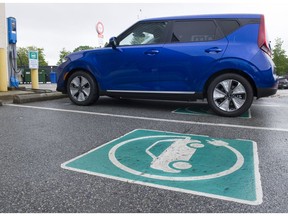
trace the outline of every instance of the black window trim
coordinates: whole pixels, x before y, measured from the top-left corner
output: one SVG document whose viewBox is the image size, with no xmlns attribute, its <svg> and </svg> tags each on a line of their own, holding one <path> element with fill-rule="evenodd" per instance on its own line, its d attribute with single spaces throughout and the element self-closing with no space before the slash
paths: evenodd
<svg viewBox="0 0 288 216">
<path fill-rule="evenodd" d="M 169 44 L 190 43 L 202 43 L 215 41 L 220 40 L 227 37 L 229 35 L 225 35 L 222 28 L 218 22 L 216 21 L 219 20 L 231 20 L 235 21 L 239 24 L 240 28 L 243 26 L 250 24 L 259 24 L 261 19 L 257 18 L 199 18 L 197 19 L 182 19 L 164 20 L 166 19 L 160 20 L 140 21 L 131 26 L 127 29 L 117 36 L 117 44 L 119 47 L 123 47 L 144 46 L 154 46 L 162 44 Z M 213 21 L 219 31 L 221 35 L 221 37 L 217 39 L 208 41 L 182 42 L 177 42 L 177 43 L 170 41 L 172 40 L 173 28 L 175 22 L 188 22 L 191 21 Z M 158 23 L 162 22 L 166 22 L 167 24 L 166 29 L 164 33 L 165 34 L 165 38 L 163 43 L 153 44 L 148 44 L 128 45 L 119 45 L 119 41 L 125 38 L 131 30 L 141 24 L 146 23 L 151 23 L 153 22 Z M 230 33 L 230 34 L 234 32 L 234 31 Z"/>
</svg>

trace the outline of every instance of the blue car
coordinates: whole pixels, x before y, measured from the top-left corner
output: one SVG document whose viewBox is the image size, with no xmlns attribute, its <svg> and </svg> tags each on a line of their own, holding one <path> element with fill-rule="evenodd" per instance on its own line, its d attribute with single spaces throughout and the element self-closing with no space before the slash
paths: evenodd
<svg viewBox="0 0 288 216">
<path fill-rule="evenodd" d="M 278 85 L 273 62 L 271 58 L 271 50 L 266 34 L 264 15 L 254 14 L 227 14 L 225 15 L 208 15 L 169 17 L 162 18 L 146 19 L 138 22 L 129 28 L 117 37 L 112 37 L 106 47 L 99 49 L 76 52 L 67 56 L 65 62 L 58 67 L 58 77 L 57 90 L 68 94 L 72 102 L 78 105 L 90 105 L 97 101 L 100 95 L 122 98 L 182 100 L 189 101 L 206 98 L 211 109 L 218 115 L 230 117 L 239 116 L 250 108 L 254 98 L 266 97 L 276 93 Z"/>
</svg>

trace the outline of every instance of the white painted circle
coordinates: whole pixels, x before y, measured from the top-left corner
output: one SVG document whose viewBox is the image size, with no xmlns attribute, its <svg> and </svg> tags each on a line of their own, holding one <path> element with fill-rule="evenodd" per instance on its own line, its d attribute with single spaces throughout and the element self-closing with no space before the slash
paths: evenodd
<svg viewBox="0 0 288 216">
<path fill-rule="evenodd" d="M 217 178 L 225 176 L 230 174 L 236 171 L 241 168 L 244 163 L 244 158 L 240 152 L 234 148 L 228 145 L 222 146 L 223 147 L 228 149 L 233 152 L 236 156 L 237 160 L 235 164 L 233 166 L 226 170 L 218 173 L 205 175 L 198 176 L 178 177 L 169 176 L 165 176 L 150 174 L 144 172 L 140 172 L 136 170 L 130 168 L 124 165 L 119 161 L 117 159 L 115 155 L 118 148 L 128 143 L 140 140 L 154 138 L 166 138 L 164 139 L 171 138 L 182 138 L 184 139 L 188 137 L 182 136 L 163 135 L 159 135 L 157 136 L 148 136 L 140 137 L 124 141 L 114 146 L 110 149 L 109 154 L 109 159 L 115 166 L 124 171 L 132 174 L 148 178 L 156 179 L 160 180 L 179 181 L 185 181 L 204 180 Z"/>
</svg>

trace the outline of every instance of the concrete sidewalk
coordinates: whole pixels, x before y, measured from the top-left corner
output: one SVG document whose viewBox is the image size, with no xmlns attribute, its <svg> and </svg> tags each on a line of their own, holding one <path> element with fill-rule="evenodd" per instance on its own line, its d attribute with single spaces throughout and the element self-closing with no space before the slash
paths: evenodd
<svg viewBox="0 0 288 216">
<path fill-rule="evenodd" d="M 39 82 L 39 89 L 32 89 L 32 85 L 30 84 L 20 84 L 18 89 L 12 89 L 6 92 L 0 92 L 0 106 L 4 104 L 11 103 L 15 103 L 19 104 L 31 102 L 49 100 L 67 97 L 68 96 L 61 93 L 62 92 L 57 92 L 56 89 L 57 84 L 47 83 L 43 84 Z"/>
</svg>

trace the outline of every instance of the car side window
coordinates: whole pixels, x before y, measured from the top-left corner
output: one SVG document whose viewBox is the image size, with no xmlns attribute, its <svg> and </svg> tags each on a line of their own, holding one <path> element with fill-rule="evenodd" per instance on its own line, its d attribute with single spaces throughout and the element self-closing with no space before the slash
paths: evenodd
<svg viewBox="0 0 288 216">
<path fill-rule="evenodd" d="M 172 43 L 183 42 L 201 42 L 217 40 L 223 37 L 222 33 L 218 27 L 213 20 L 196 20 L 194 21 L 178 21 L 174 22 L 172 36 L 171 41 Z"/>
<path fill-rule="evenodd" d="M 140 45 L 151 44 L 164 43 L 165 39 L 165 31 L 167 24 L 167 22 L 149 22 L 145 23 L 140 23 L 133 27 L 132 29 L 128 30 L 128 32 L 124 33 L 124 37 L 118 41 L 119 45 L 122 46 Z"/>
<path fill-rule="evenodd" d="M 224 31 L 225 36 L 227 36 L 238 29 L 240 26 L 240 24 L 235 20 L 228 20 L 222 19 L 224 20 L 217 20 L 218 24 L 221 26 L 223 33 Z"/>
</svg>

